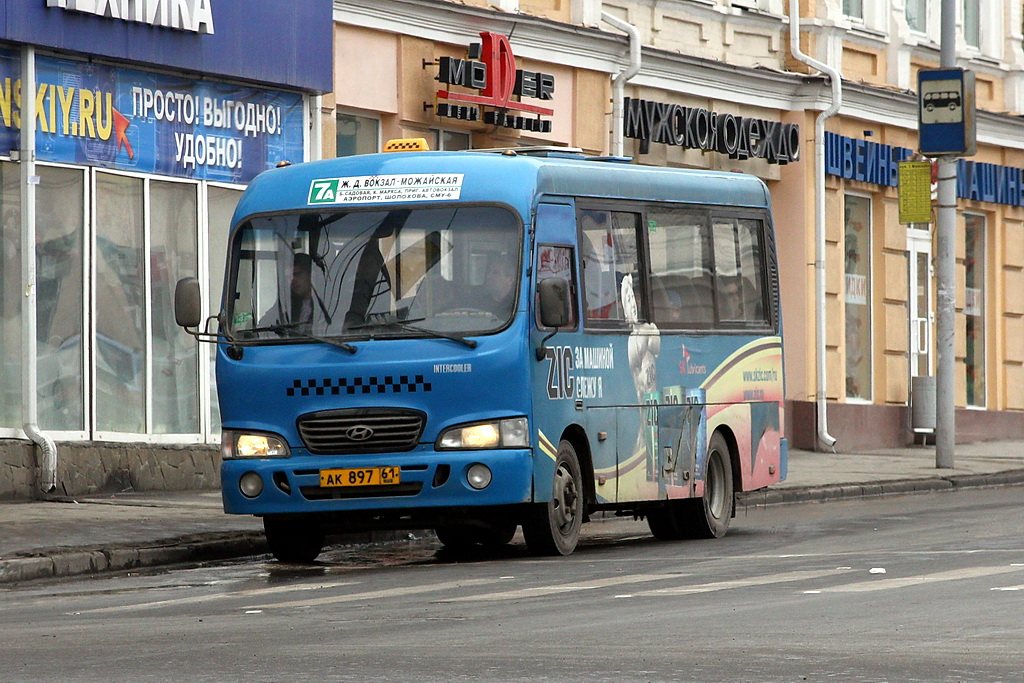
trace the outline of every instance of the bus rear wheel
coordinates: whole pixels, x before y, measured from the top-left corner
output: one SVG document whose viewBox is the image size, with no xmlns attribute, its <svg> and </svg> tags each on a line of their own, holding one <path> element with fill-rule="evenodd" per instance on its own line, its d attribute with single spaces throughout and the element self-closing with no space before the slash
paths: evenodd
<svg viewBox="0 0 1024 683">
<path fill-rule="evenodd" d="M 646 513 L 647 522 L 652 534 L 656 539 L 666 541 L 682 540 L 691 536 L 687 527 L 687 505 L 693 501 L 686 500 L 673 500 L 660 503 L 657 507 L 649 509 Z"/>
<path fill-rule="evenodd" d="M 693 538 L 720 538 L 727 533 L 733 515 L 735 494 L 729 446 L 722 435 L 716 431 L 709 443 L 705 477 L 704 495 L 701 499 L 686 501 L 685 525 Z"/>
<path fill-rule="evenodd" d="M 325 539 L 323 531 L 320 527 L 308 521 L 302 520 L 289 520 L 276 517 L 263 517 L 265 534 L 270 551 L 277 560 L 284 563 L 309 564 L 314 562 L 322 551 Z"/>
<path fill-rule="evenodd" d="M 523 534 L 530 552 L 539 555 L 569 555 L 574 551 L 578 543 L 585 507 L 581 470 L 575 449 L 570 442 L 562 440 L 559 445 L 554 471 L 551 499 L 544 504 L 536 505 L 528 514 L 523 524 Z"/>
</svg>

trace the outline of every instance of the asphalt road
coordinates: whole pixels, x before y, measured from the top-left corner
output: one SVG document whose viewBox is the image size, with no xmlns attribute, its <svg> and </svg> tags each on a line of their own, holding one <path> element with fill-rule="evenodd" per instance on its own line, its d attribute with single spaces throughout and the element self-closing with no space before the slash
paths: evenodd
<svg viewBox="0 0 1024 683">
<path fill-rule="evenodd" d="M 655 542 L 644 524 L 628 521 L 592 525 L 584 545 L 568 558 L 540 559 L 528 556 L 520 538 L 499 554 L 473 559 L 449 557 L 430 539 L 374 547 L 330 550 L 314 568 L 287 567 L 268 560 L 30 585 L 0 590 L 0 681 L 162 681 L 405 680 L 664 681 L 1024 681 L 1024 486 L 742 510 L 728 536 L 717 541 Z"/>
</svg>

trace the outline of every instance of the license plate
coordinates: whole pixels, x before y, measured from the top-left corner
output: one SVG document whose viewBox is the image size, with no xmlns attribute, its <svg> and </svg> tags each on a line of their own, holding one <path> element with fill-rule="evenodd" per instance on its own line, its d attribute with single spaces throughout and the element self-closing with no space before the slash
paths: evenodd
<svg viewBox="0 0 1024 683">
<path fill-rule="evenodd" d="M 396 466 L 386 466 L 384 467 L 350 468 L 342 469 L 329 469 L 320 471 L 320 487 L 355 487 L 368 486 L 395 485 L 400 483 L 400 468 Z"/>
</svg>

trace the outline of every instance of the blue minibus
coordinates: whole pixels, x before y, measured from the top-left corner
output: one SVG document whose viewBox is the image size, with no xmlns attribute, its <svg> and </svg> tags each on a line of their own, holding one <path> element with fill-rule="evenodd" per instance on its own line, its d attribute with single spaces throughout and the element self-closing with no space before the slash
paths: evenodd
<svg viewBox="0 0 1024 683">
<path fill-rule="evenodd" d="M 761 489 L 786 478 L 787 449 L 783 431 L 783 373 L 778 271 L 769 193 L 763 181 L 745 174 L 640 166 L 619 158 L 595 158 L 565 147 L 458 152 L 397 151 L 304 163 L 264 171 L 244 191 L 232 220 L 223 300 L 216 318 L 201 322 L 199 282 L 184 279 L 176 290 L 176 318 L 192 335 L 216 342 L 216 374 L 223 427 L 221 481 L 225 512 L 261 516 L 271 552 L 282 562 L 313 562 L 331 534 L 374 529 L 433 529 L 444 546 L 462 552 L 508 544 L 520 527 L 530 552 L 566 556 L 577 547 L 582 523 L 612 514 L 644 517 L 656 538 L 721 537 L 731 525 L 737 492 Z"/>
</svg>

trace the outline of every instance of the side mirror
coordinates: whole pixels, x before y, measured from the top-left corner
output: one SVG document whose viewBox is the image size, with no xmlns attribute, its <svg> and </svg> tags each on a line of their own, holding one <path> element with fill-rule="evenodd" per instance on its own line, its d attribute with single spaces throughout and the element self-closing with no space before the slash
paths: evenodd
<svg viewBox="0 0 1024 683">
<path fill-rule="evenodd" d="M 539 303 L 541 324 L 545 327 L 556 328 L 565 326 L 569 321 L 570 302 L 568 282 L 564 278 L 552 277 L 539 282 Z"/>
<path fill-rule="evenodd" d="M 199 281 L 193 277 L 188 277 L 180 280 L 176 283 L 174 302 L 176 323 L 180 326 L 186 328 L 197 328 L 201 322 L 201 295 Z"/>
</svg>

